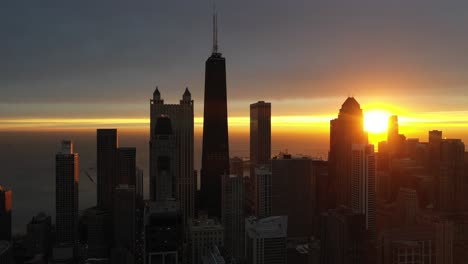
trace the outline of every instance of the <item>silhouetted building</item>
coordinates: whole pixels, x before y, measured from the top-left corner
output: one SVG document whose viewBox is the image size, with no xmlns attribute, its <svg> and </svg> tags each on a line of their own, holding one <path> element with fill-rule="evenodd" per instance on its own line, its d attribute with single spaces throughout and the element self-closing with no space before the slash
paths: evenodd
<svg viewBox="0 0 468 264">
<path fill-rule="evenodd" d="M 221 175 L 229 174 L 229 152 L 227 106 L 226 83 L 226 69 L 225 58 L 218 52 L 217 43 L 217 32 L 216 13 L 213 17 L 214 27 L 214 37 L 213 52 L 206 62 L 205 75 L 204 117 L 203 126 L 203 141 L 201 175 L 201 208 L 211 216 L 221 218 Z"/>
<path fill-rule="evenodd" d="M 28 256 L 34 256 L 38 254 L 46 255 L 50 248 L 52 240 L 51 239 L 51 231 L 52 227 L 51 220 L 51 216 L 48 216 L 43 213 L 39 213 L 37 216 L 33 217 L 31 221 L 27 225 L 26 245 L 28 252 Z"/>
<path fill-rule="evenodd" d="M 465 144 L 459 139 L 443 139 L 440 145 L 440 155 L 439 172 L 436 178 L 436 205 L 439 210 L 448 211 L 467 210 L 466 194 L 468 190 L 468 180 L 465 176 Z"/>
<path fill-rule="evenodd" d="M 156 124 L 153 130 L 153 134 L 150 143 L 150 158 L 151 162 L 150 179 L 150 195 L 152 201 L 164 201 L 168 199 L 174 199 L 176 196 L 176 155 L 177 151 L 176 138 L 172 129 L 171 119 L 164 116 L 162 116 L 156 119 Z"/>
<path fill-rule="evenodd" d="M 175 201 L 167 201 L 163 202 L 151 202 L 145 209 L 145 263 L 162 263 L 173 264 L 180 263 L 180 259 L 182 258 L 182 243 L 183 239 L 182 228 L 182 216 L 179 207 L 179 203 Z"/>
<path fill-rule="evenodd" d="M 136 183 L 135 185 L 137 202 L 140 202 L 141 207 L 143 206 L 144 190 L 144 185 L 143 181 L 144 177 L 144 173 L 143 169 L 137 167 L 136 170 L 135 174 L 136 176 Z"/>
<path fill-rule="evenodd" d="M 229 263 L 231 262 L 226 262 L 220 251 L 217 246 L 213 246 L 206 256 L 203 256 L 202 259 L 202 264 L 224 264 Z"/>
<path fill-rule="evenodd" d="M 404 148 L 404 144 L 406 139 L 404 135 L 400 134 L 399 133 L 399 129 L 398 116 L 394 115 L 389 117 L 388 128 L 387 138 L 388 150 L 390 157 L 401 157 L 403 156 L 405 151 Z"/>
<path fill-rule="evenodd" d="M 128 250 L 129 254 L 134 254 L 135 250 L 136 220 L 136 212 L 135 204 L 136 206 L 135 195 L 135 187 L 130 185 L 118 185 L 115 190 L 114 197 L 113 222 L 114 228 L 113 236 L 114 234 L 114 243 L 113 248 L 118 250 L 122 248 Z"/>
<path fill-rule="evenodd" d="M 13 251 L 12 244 L 8 241 L 4 240 L 0 240 L 0 263 L 5 264 L 13 264 L 14 262 L 13 255 Z"/>
<path fill-rule="evenodd" d="M 252 175 L 256 167 L 267 165 L 270 163 L 271 155 L 271 103 L 260 101 L 250 105 L 250 150 L 251 174 Z"/>
<path fill-rule="evenodd" d="M 244 214 L 245 196 L 245 188 L 243 178 L 242 176 L 234 175 L 223 175 L 222 182 L 222 222 L 224 229 L 224 245 L 231 256 L 238 260 L 242 259 L 244 257 L 245 245 L 244 246 L 245 238 L 245 218 Z"/>
<path fill-rule="evenodd" d="M 433 239 L 432 243 L 433 247 L 432 252 L 435 258 L 432 263 L 450 263 L 448 264 L 463 263 L 468 261 L 468 233 L 465 232 L 468 230 L 468 214 L 450 214 L 427 210 L 419 213 L 417 219 L 417 226 L 431 226 L 433 233 Z"/>
<path fill-rule="evenodd" d="M 436 262 L 434 255 L 434 234 L 432 228 L 421 226 L 410 226 L 412 225 L 401 228 L 393 229 L 384 231 L 379 237 L 379 240 L 381 244 L 377 259 L 379 264 L 399 264 L 416 263 L 420 264 L 443 263 L 448 263 L 446 262 Z"/>
<path fill-rule="evenodd" d="M 313 227 L 317 224 L 318 220 L 316 217 L 316 180 L 313 173 L 313 159 L 306 157 L 292 157 L 290 154 L 281 154 L 272 159 L 271 186 L 271 215 L 287 215 L 289 224 L 288 231 L 288 238 L 309 237 L 313 234 Z"/>
<path fill-rule="evenodd" d="M 236 175 L 242 177 L 244 177 L 244 161 L 243 159 L 238 157 L 235 157 L 230 159 L 230 174 Z"/>
<path fill-rule="evenodd" d="M 117 160 L 118 138 L 117 129 L 98 129 L 97 132 L 97 204 L 101 209 L 112 210 L 113 206 L 113 195 L 117 182 L 118 171 Z"/>
<path fill-rule="evenodd" d="M 400 188 L 397 200 L 398 217 L 404 226 L 415 225 L 416 218 L 419 211 L 419 205 L 418 196 L 416 190 L 408 188 Z"/>
<path fill-rule="evenodd" d="M 352 189 L 352 144 L 368 144 L 367 135 L 363 130 L 363 113 L 358 102 L 352 97 L 348 97 L 341 107 L 338 118 L 330 121 L 330 143 L 329 162 L 330 188 L 329 192 L 336 194 L 335 204 L 350 206 Z"/>
<path fill-rule="evenodd" d="M 122 147 L 117 149 L 118 160 L 117 164 L 118 168 L 118 178 L 116 184 L 117 186 L 121 184 L 131 185 L 136 186 L 136 148 L 128 148 L 130 147 L 122 148 Z"/>
<path fill-rule="evenodd" d="M 271 170 L 264 167 L 256 168 L 254 174 L 249 178 L 253 184 L 254 204 L 254 214 L 259 218 L 263 218 L 268 217 L 272 215 L 272 175 Z"/>
<path fill-rule="evenodd" d="M 213 246 L 222 247 L 224 244 L 224 229 L 222 225 L 215 219 L 209 219 L 206 215 L 202 215 L 197 219 L 191 219 L 188 224 L 190 254 L 189 263 L 194 264 L 201 264 L 203 256 L 208 256 Z"/>
<path fill-rule="evenodd" d="M 246 263 L 251 264 L 287 264 L 287 252 L 288 220 L 288 216 L 272 216 L 258 220 L 254 217 L 250 217 L 245 220 L 246 240 Z"/>
<path fill-rule="evenodd" d="M 74 153 L 72 141 L 62 141 L 62 151 L 56 154 L 56 222 L 56 243 L 59 245 L 67 244 L 68 245 L 76 246 L 78 241 L 79 197 L 78 187 L 79 181 L 79 157 L 78 153 Z"/>
<path fill-rule="evenodd" d="M 352 183 L 351 208 L 360 214 L 364 214 L 366 218 L 366 227 L 371 237 L 375 237 L 376 233 L 376 206 L 375 183 L 375 172 L 376 174 L 374 147 L 373 145 L 362 145 L 352 144 Z"/>
<path fill-rule="evenodd" d="M 4 187 L 0 185 L 0 240 L 10 241 L 12 236 L 12 190 L 7 189 Z"/>
<path fill-rule="evenodd" d="M 322 216 L 322 221 L 323 221 L 321 238 L 322 240 L 322 253 L 321 255 L 323 264 L 360 264 L 365 263 L 366 251 L 366 238 L 365 215 L 354 212 L 351 208 L 344 207 L 330 210 Z"/>
<path fill-rule="evenodd" d="M 159 90 L 156 88 L 151 101 L 151 119 L 150 152 L 160 148 L 169 151 L 165 146 L 160 146 L 158 142 L 158 138 L 162 137 L 161 132 L 157 135 L 158 119 L 163 115 L 169 118 L 175 145 L 175 158 L 172 170 L 176 179 L 175 186 L 175 196 L 180 202 L 184 222 L 189 218 L 193 217 L 195 213 L 195 204 L 196 178 L 194 175 L 194 104 L 189 91 L 187 87 L 179 104 L 165 104 L 161 97 Z M 150 157 L 150 179 L 154 180 L 159 162 L 156 157 Z M 154 190 L 155 186 L 151 185 L 150 190 Z M 153 194 L 150 199 L 155 199 Z M 166 144 L 171 144 L 167 141 Z"/>
<path fill-rule="evenodd" d="M 441 149 L 440 149 L 443 138 L 442 135 L 443 135 L 442 131 L 434 130 L 428 132 L 428 139 L 429 151 L 428 166 L 431 170 L 431 171 L 435 172 L 438 170 L 438 166 L 440 162 L 440 153 Z"/>
<path fill-rule="evenodd" d="M 101 259 L 108 258 L 110 245 L 109 244 L 109 240 L 106 235 L 106 225 L 111 217 L 111 214 L 109 210 L 104 210 L 97 207 L 93 207 L 85 210 L 82 219 L 83 229 L 86 237 L 85 242 L 88 248 L 88 257 L 90 258 Z"/>
<path fill-rule="evenodd" d="M 134 257 L 134 255 L 126 248 L 121 247 L 117 248 L 113 248 L 111 251 L 110 263 L 115 264 L 132 264 L 135 262 Z"/>
</svg>

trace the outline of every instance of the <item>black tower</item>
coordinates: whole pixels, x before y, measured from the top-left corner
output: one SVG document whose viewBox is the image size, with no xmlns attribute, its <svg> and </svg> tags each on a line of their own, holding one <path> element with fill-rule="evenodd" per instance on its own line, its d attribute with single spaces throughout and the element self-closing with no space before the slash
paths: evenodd
<svg viewBox="0 0 468 264">
<path fill-rule="evenodd" d="M 221 218 L 221 176 L 225 173 L 229 173 L 229 156 L 228 133 L 227 107 L 226 84 L 226 72 L 225 59 L 217 49 L 217 20 L 216 13 L 214 13 L 213 20 L 213 50 L 212 55 L 206 60 L 205 81 L 204 115 L 203 134 L 203 145 L 202 156 L 200 209 L 207 212 L 209 216 Z"/>
</svg>

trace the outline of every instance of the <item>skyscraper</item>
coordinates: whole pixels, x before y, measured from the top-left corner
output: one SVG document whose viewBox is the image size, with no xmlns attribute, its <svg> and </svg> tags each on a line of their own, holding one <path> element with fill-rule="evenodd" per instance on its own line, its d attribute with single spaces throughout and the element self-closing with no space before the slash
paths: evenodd
<svg viewBox="0 0 468 264">
<path fill-rule="evenodd" d="M 184 223 L 189 218 L 194 216 L 195 204 L 196 179 L 194 172 L 194 103 L 187 87 L 179 104 L 166 104 L 162 98 L 158 88 L 153 92 L 153 98 L 150 102 L 151 119 L 150 142 L 150 152 L 155 152 L 158 148 L 162 147 L 168 151 L 167 147 L 159 146 L 157 139 L 161 137 L 160 133 L 157 128 L 158 120 L 161 116 L 167 117 L 171 126 L 172 132 L 175 142 L 175 159 L 173 165 L 173 170 L 176 179 L 175 186 L 175 194 L 176 198 L 180 203 Z M 150 179 L 155 179 L 158 165 L 157 156 L 150 156 Z M 151 186 L 150 193 L 155 190 L 155 186 Z M 156 199 L 152 193 L 151 199 Z M 168 123 L 166 119 L 164 122 Z"/>
<path fill-rule="evenodd" d="M 150 196 L 152 201 L 163 201 L 175 198 L 176 194 L 176 178 L 175 164 L 176 148 L 177 148 L 174 134 L 172 128 L 171 121 L 168 117 L 162 116 L 157 118 L 152 137 L 150 144 L 150 158 L 151 162 L 150 181 Z"/>
<path fill-rule="evenodd" d="M 245 221 L 246 239 L 246 256 L 247 260 L 246 263 L 251 264 L 287 264 L 287 243 L 288 221 L 288 216 L 273 216 L 258 220 L 254 217 L 247 218 Z"/>
<path fill-rule="evenodd" d="M 358 102 L 352 97 L 348 97 L 341 107 L 338 118 L 331 120 L 330 125 L 330 141 L 329 164 L 329 174 L 331 179 L 330 193 L 335 193 L 335 205 L 343 205 L 350 206 L 351 198 L 352 161 L 352 144 L 368 144 L 367 135 L 363 129 L 363 113 Z"/>
<path fill-rule="evenodd" d="M 264 167 L 260 167 L 255 169 L 254 175 L 250 177 L 251 183 L 253 186 L 253 202 L 254 208 L 253 213 L 259 218 L 263 218 L 271 216 L 272 210 L 272 174 L 270 169 Z"/>
<path fill-rule="evenodd" d="M 117 186 L 115 190 L 114 205 L 113 213 L 114 235 L 114 248 L 118 250 L 124 249 L 134 255 L 135 249 L 135 242 L 136 224 L 135 207 L 136 203 L 135 198 L 135 188 L 134 186 L 122 184 Z"/>
<path fill-rule="evenodd" d="M 312 236 L 313 228 L 317 223 L 314 219 L 316 212 L 316 195 L 317 191 L 316 180 L 313 168 L 313 159 L 305 157 L 294 157 L 289 154 L 281 154 L 272 159 L 271 178 L 271 215 L 287 215 L 289 224 L 288 231 L 288 238 L 306 238 Z"/>
<path fill-rule="evenodd" d="M 0 185 L 0 240 L 4 240 L 9 241 L 11 240 L 12 226 L 12 191 L 7 189 L 4 187 Z"/>
<path fill-rule="evenodd" d="M 466 196 L 468 181 L 465 176 L 465 144 L 459 139 L 443 139 L 440 145 L 440 157 L 439 170 L 436 179 L 436 206 L 439 210 L 448 211 L 467 210 Z"/>
<path fill-rule="evenodd" d="M 322 215 L 322 223 L 321 227 L 322 231 L 321 238 L 321 263 L 332 264 L 338 263 L 355 264 L 360 264 L 365 263 L 366 245 L 366 232 L 364 216 L 347 207 L 340 206 L 340 208 L 332 209 Z"/>
<path fill-rule="evenodd" d="M 250 105 L 250 160 L 252 168 L 251 171 L 251 177 L 253 174 L 253 172 L 256 167 L 262 165 L 267 165 L 271 158 L 271 103 L 260 101 Z"/>
<path fill-rule="evenodd" d="M 366 145 L 352 144 L 352 178 L 351 209 L 352 209 L 361 214 L 365 215 L 365 219 L 366 223 L 365 226 L 368 231 L 370 236 L 374 237 L 376 233 L 376 205 L 375 182 L 375 176 L 376 172 L 375 165 L 374 145 Z"/>
<path fill-rule="evenodd" d="M 226 71 L 225 58 L 218 52 L 217 37 L 217 18 L 216 13 L 213 16 L 213 50 L 211 56 L 206 60 L 205 79 L 204 116 L 203 133 L 203 144 L 201 174 L 201 207 L 211 216 L 221 218 L 221 176 L 229 173 L 229 153 L 226 86 Z"/>
<path fill-rule="evenodd" d="M 222 225 L 215 219 L 211 219 L 204 215 L 198 219 L 191 219 L 188 224 L 189 239 L 190 249 L 190 259 L 189 263 L 194 264 L 201 264 L 203 256 L 208 256 L 213 246 L 222 247 L 224 246 L 224 229 Z"/>
<path fill-rule="evenodd" d="M 27 233 L 25 241 L 26 241 L 27 251 L 29 256 L 34 256 L 37 254 L 41 254 L 45 255 L 50 247 L 50 240 L 51 242 L 50 236 L 52 227 L 51 220 L 51 216 L 48 216 L 43 213 L 39 213 L 36 217 L 33 217 L 31 221 L 27 224 Z"/>
<path fill-rule="evenodd" d="M 145 263 L 181 263 L 182 255 L 182 244 L 183 240 L 182 227 L 182 217 L 180 211 L 180 204 L 176 201 L 159 201 L 157 202 L 150 202 L 145 209 L 144 225 L 145 233 Z"/>
<path fill-rule="evenodd" d="M 124 184 L 136 186 L 136 148 L 125 147 L 127 148 L 118 148 L 117 150 L 118 160 L 117 164 L 118 168 L 118 177 L 116 183 L 116 185 Z"/>
<path fill-rule="evenodd" d="M 78 220 L 79 216 L 78 212 L 79 208 L 78 206 L 79 200 L 78 194 L 79 174 L 79 158 L 78 153 L 74 153 L 72 141 L 62 141 L 62 148 L 60 152 L 56 154 L 56 236 L 57 234 L 56 241 L 58 245 L 67 245 L 71 246 L 76 244 L 78 240 Z"/>
<path fill-rule="evenodd" d="M 232 257 L 239 261 L 244 257 L 245 227 L 244 204 L 245 206 L 245 190 L 243 177 L 236 175 L 223 175 L 222 182 L 222 223 L 225 230 L 225 240 L 224 245 Z"/>
<path fill-rule="evenodd" d="M 112 210 L 113 204 L 113 195 L 117 181 L 117 158 L 118 138 L 117 129 L 98 129 L 97 133 L 97 201 L 98 207 L 108 210 Z"/>
</svg>

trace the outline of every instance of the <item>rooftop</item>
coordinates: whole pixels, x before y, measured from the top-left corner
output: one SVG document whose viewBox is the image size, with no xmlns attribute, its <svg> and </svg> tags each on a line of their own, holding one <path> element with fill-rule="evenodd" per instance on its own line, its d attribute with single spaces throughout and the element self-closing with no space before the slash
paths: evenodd
<svg viewBox="0 0 468 264">
<path fill-rule="evenodd" d="M 287 230 L 288 216 L 272 216 L 258 220 L 254 217 L 250 217 L 246 219 L 246 231 L 251 238 L 270 238 L 287 237 Z"/>
</svg>

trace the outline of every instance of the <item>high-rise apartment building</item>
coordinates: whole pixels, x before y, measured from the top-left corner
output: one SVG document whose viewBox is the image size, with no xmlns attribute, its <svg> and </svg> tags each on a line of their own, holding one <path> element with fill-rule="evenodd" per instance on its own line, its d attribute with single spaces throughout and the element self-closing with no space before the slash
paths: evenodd
<svg viewBox="0 0 468 264">
<path fill-rule="evenodd" d="M 78 241 L 79 199 L 78 185 L 79 183 L 79 154 L 74 152 L 72 141 L 62 141 L 62 148 L 60 152 L 56 154 L 56 222 L 56 243 L 59 245 L 64 245 L 75 246 Z"/>
<path fill-rule="evenodd" d="M 369 232 L 370 237 L 374 237 L 376 233 L 376 205 L 375 182 L 376 169 L 375 166 L 375 160 L 374 145 L 364 145 L 352 144 L 352 179 L 351 208 L 361 214 L 365 215 L 366 221 L 366 228 Z"/>
<path fill-rule="evenodd" d="M 214 27 L 213 34 L 213 50 L 211 56 L 206 60 L 205 79 L 204 112 L 202 154 L 201 179 L 201 209 L 205 211 L 211 216 L 221 218 L 221 176 L 229 173 L 229 153 L 228 130 L 227 100 L 226 79 L 226 65 L 225 58 L 218 52 L 217 37 L 217 17 L 215 13 L 213 16 Z"/>
<path fill-rule="evenodd" d="M 272 216 L 258 220 L 254 217 L 250 217 L 245 220 L 246 240 L 246 263 L 251 264 L 287 264 L 287 248 L 288 216 Z"/>
<path fill-rule="evenodd" d="M 184 221 L 194 216 L 195 210 L 195 202 L 196 180 L 194 176 L 194 103 L 188 89 L 186 89 L 179 104 L 165 104 L 157 87 L 153 94 L 153 98 L 150 102 L 151 110 L 150 151 L 150 179 L 154 182 L 158 169 L 162 163 L 166 163 L 164 159 L 160 160 L 153 154 L 158 151 L 166 152 L 166 156 L 170 156 L 174 155 L 173 153 L 169 153 L 172 147 L 171 144 L 175 145 L 175 155 L 172 165 L 171 171 L 175 173 L 175 198 L 180 201 L 180 205 Z M 155 185 L 150 185 L 151 200 L 156 200 Z M 158 119 L 163 116 L 169 119 L 162 119 L 163 128 L 158 126 Z M 162 140 L 162 137 L 167 137 L 164 142 L 158 142 L 158 138 Z M 168 126 L 171 125 L 171 133 L 167 133 Z M 173 143 L 171 141 L 170 137 L 173 137 Z"/>
<path fill-rule="evenodd" d="M 341 107 L 338 118 L 331 120 L 330 125 L 330 141 L 329 164 L 329 172 L 331 183 L 329 192 L 336 194 L 335 205 L 343 205 L 350 206 L 352 189 L 352 144 L 368 144 L 367 135 L 363 129 L 363 113 L 358 102 L 352 97 L 348 97 Z"/>
<path fill-rule="evenodd" d="M 115 190 L 115 186 L 117 185 L 118 172 L 117 159 L 118 155 L 117 151 L 118 147 L 118 135 L 116 129 L 98 129 L 97 132 L 97 204 L 101 209 L 110 210 L 113 208 L 113 194 Z"/>
<path fill-rule="evenodd" d="M 0 240 L 10 241 L 11 240 L 12 228 L 12 190 L 10 190 L 5 187 L 0 185 Z"/>
<path fill-rule="evenodd" d="M 245 198 L 245 189 L 243 177 L 236 175 L 223 175 L 222 182 L 222 223 L 225 230 L 225 234 L 224 238 L 225 240 L 224 244 L 230 255 L 239 261 L 244 257 L 245 227 L 245 218 L 244 214 Z"/>
</svg>

